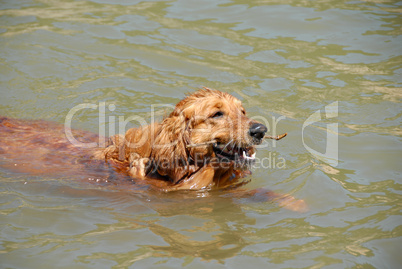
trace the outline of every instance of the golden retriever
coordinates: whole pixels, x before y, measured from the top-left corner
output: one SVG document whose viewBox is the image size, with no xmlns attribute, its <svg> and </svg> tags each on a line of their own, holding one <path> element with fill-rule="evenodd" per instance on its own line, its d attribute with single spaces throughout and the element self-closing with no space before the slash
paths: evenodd
<svg viewBox="0 0 402 269">
<path fill-rule="evenodd" d="M 115 163 L 120 163 L 127 167 L 127 171 L 131 177 L 149 181 L 166 191 L 175 190 L 196 190 L 216 188 L 223 188 L 236 185 L 239 177 L 249 173 L 248 167 L 255 158 L 255 146 L 261 143 L 267 131 L 267 127 L 260 123 L 250 119 L 246 115 L 246 111 L 238 99 L 227 93 L 205 88 L 188 96 L 177 104 L 172 113 L 161 122 L 138 128 L 129 129 L 124 137 L 118 135 L 111 138 L 109 146 L 100 152 L 99 157 Z"/>
<path fill-rule="evenodd" d="M 247 117 L 245 109 L 237 98 L 225 92 L 205 88 L 188 95 L 176 105 L 173 111 L 160 122 L 151 123 L 150 125 L 129 129 L 125 135 L 117 135 L 110 137 L 107 147 L 99 149 L 78 149 L 69 143 L 61 131 L 61 127 L 52 126 L 42 121 L 27 122 L 5 118 L 0 119 L 0 132 L 3 137 L 0 148 L 3 159 L 14 159 L 16 170 L 38 174 L 38 172 L 49 173 L 64 169 L 78 171 L 77 167 L 82 170 L 98 165 L 101 160 L 112 166 L 114 170 L 130 176 L 137 182 L 148 184 L 161 191 L 226 189 L 231 192 L 247 182 L 239 180 L 250 173 L 249 168 L 255 159 L 256 145 L 261 144 L 267 131 L 267 127 L 260 123 Z M 295 211 L 305 211 L 305 203 L 288 195 L 281 195 L 268 191 L 259 189 L 254 191 L 240 192 L 242 196 L 262 195 L 270 199 L 276 199 L 284 206 Z M 87 141 L 95 141 L 96 135 L 80 131 L 74 131 L 78 136 Z M 27 153 L 32 153 L 37 156 L 32 156 Z M 39 163 L 46 163 L 40 167 Z"/>
</svg>

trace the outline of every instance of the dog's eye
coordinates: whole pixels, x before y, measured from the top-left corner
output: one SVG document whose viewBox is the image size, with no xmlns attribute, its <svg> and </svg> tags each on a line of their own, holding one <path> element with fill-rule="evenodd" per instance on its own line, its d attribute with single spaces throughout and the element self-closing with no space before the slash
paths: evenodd
<svg viewBox="0 0 402 269">
<path fill-rule="evenodd" d="M 221 111 L 219 111 L 217 112 L 210 117 L 214 118 L 218 118 L 223 116 L 225 114 Z"/>
</svg>

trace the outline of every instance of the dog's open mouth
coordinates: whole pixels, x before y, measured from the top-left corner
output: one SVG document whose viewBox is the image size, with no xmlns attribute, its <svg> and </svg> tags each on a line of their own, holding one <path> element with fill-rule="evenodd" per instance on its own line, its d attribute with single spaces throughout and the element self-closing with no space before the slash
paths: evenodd
<svg viewBox="0 0 402 269">
<path fill-rule="evenodd" d="M 251 163 L 255 160 L 256 152 L 255 154 L 255 149 L 252 147 L 240 147 L 228 145 L 226 144 L 217 143 L 212 146 L 216 155 L 220 160 L 225 161 L 233 161 L 243 163 Z"/>
</svg>

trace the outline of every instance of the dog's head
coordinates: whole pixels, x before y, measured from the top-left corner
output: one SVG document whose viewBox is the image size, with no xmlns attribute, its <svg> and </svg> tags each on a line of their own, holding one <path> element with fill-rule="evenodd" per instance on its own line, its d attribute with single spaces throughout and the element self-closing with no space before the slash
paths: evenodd
<svg viewBox="0 0 402 269">
<path fill-rule="evenodd" d="M 163 175 L 167 175 L 176 182 L 192 171 L 185 171 L 190 167 L 201 167 L 207 163 L 213 162 L 219 170 L 222 163 L 222 168 L 230 166 L 242 167 L 252 162 L 255 157 L 255 146 L 261 143 L 267 130 L 264 125 L 248 118 L 244 108 L 238 99 L 227 93 L 205 88 L 188 96 L 177 104 L 173 112 L 161 122 L 160 131 L 156 137 L 155 144 L 151 158 L 158 164 L 158 172 Z"/>
</svg>

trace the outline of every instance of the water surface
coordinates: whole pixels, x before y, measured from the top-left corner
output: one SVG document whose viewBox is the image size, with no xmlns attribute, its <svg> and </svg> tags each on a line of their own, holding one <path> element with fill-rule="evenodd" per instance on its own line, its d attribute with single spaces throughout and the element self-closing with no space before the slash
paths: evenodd
<svg viewBox="0 0 402 269">
<path fill-rule="evenodd" d="M 236 198 L 220 193 L 186 194 L 161 194 L 143 191 L 137 193 L 113 189 L 101 184 L 77 183 L 75 178 L 31 176 L 0 169 L 0 191 L 1 233 L 0 262 L 3 268 L 221 268 L 397 268 L 402 264 L 401 169 L 401 122 L 402 72 L 401 3 L 394 1 L 197 1 L 115 1 L 104 0 L 82 1 L 30 1 L 14 0 L 0 2 L 0 114 L 8 117 L 51 120 L 63 124 L 71 108 L 84 103 L 114 105 L 113 109 L 106 109 L 106 121 L 99 124 L 99 109 L 85 109 L 74 115 L 73 124 L 75 128 L 98 132 L 100 126 L 110 133 L 109 119 L 136 115 L 145 120 L 150 120 L 152 105 L 177 103 L 187 92 L 205 86 L 229 92 L 243 101 L 249 116 L 265 120 L 271 132 L 288 132 L 288 137 L 276 143 L 267 143 L 257 154 L 266 163 L 254 169 L 247 189 L 264 188 L 281 193 L 288 193 L 309 203 L 310 212 L 296 213 L 269 202 Z M 327 130 L 336 123 L 337 158 L 322 159 L 311 153 L 311 149 L 323 154 L 334 147 L 335 140 L 328 141 Z M 302 128 L 307 119 L 317 111 L 322 119 Z M 165 108 L 156 106 L 157 118 L 167 113 Z"/>
</svg>

